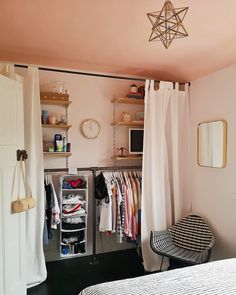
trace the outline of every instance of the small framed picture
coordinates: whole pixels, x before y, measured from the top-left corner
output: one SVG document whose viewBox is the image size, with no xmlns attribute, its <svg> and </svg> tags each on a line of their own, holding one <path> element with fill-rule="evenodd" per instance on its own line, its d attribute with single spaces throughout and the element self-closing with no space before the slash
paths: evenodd
<svg viewBox="0 0 236 295">
<path fill-rule="evenodd" d="M 136 120 L 139 121 L 144 121 L 144 112 L 139 111 L 141 112 L 136 112 Z"/>
</svg>

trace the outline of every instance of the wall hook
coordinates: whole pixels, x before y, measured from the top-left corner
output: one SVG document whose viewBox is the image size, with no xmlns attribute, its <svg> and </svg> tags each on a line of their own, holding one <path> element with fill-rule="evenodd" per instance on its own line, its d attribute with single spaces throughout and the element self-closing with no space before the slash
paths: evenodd
<svg viewBox="0 0 236 295">
<path fill-rule="evenodd" d="M 21 161 L 19 160 L 25 161 L 28 157 L 27 151 L 25 150 L 17 150 L 17 161 Z"/>
</svg>

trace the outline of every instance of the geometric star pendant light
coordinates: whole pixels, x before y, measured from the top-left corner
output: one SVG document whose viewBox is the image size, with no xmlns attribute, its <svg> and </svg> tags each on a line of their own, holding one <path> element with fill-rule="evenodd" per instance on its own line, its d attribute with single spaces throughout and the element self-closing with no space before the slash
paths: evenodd
<svg viewBox="0 0 236 295">
<path fill-rule="evenodd" d="M 161 11 L 146 13 L 149 19 L 152 24 L 152 31 L 150 36 L 149 41 L 161 41 L 167 50 L 170 45 L 174 39 L 182 38 L 188 36 L 188 34 L 182 23 L 188 10 L 188 7 L 178 8 L 174 8 L 173 4 L 169 1 L 165 1 L 165 2 Z"/>
</svg>

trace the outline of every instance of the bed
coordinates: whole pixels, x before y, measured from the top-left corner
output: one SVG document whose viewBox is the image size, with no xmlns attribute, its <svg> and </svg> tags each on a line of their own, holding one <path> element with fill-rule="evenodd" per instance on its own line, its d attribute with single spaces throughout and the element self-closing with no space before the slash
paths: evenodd
<svg viewBox="0 0 236 295">
<path fill-rule="evenodd" d="M 115 281 L 95 285 L 87 288 L 80 292 L 79 295 L 236 295 L 236 258 L 231 259 L 227 259 L 189 267 L 159 273 L 151 274 L 135 278 Z"/>
</svg>

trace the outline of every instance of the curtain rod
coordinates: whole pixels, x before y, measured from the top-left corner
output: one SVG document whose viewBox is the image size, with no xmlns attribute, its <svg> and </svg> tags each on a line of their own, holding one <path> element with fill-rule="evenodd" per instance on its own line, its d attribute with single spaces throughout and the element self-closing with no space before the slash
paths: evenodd
<svg viewBox="0 0 236 295">
<path fill-rule="evenodd" d="M 110 78 L 116 79 L 127 80 L 144 82 L 148 79 L 140 78 L 136 78 L 128 77 L 102 74 L 98 74 L 82 72 L 78 71 L 66 70 L 51 68 L 42 67 L 38 67 L 39 70 L 46 71 L 57 72 L 61 73 L 74 74 L 80 75 L 97 77 Z M 22 68 L 28 68 L 28 66 L 26 65 L 19 64 L 15 64 L 15 67 Z M 159 80 L 154 80 L 154 82 L 158 83 L 161 81 Z M 188 81 L 189 86 L 191 85 L 190 81 L 189 83 Z M 173 82 L 174 86 L 176 82 Z M 186 84 L 184 83 L 178 83 L 181 84 Z"/>
<path fill-rule="evenodd" d="M 143 167 L 141 166 L 107 166 L 105 167 L 92 167 L 76 168 L 78 172 L 79 171 L 97 171 L 104 170 L 108 171 L 113 170 L 136 169 L 140 169 Z M 48 173 L 49 172 L 67 172 L 70 170 L 67 168 L 54 168 L 50 169 L 44 169 L 44 172 Z"/>
<path fill-rule="evenodd" d="M 73 74 L 89 76 L 97 77 L 110 78 L 126 80 L 130 80 L 139 81 L 145 82 L 145 79 L 139 78 L 134 78 L 121 76 L 109 75 L 103 74 L 99 74 L 83 72 L 78 71 L 66 70 L 51 68 L 42 67 L 38 67 L 39 70 L 46 71 L 58 72 L 62 73 Z M 15 64 L 16 67 L 23 68 L 28 68 L 28 66 L 27 65 Z M 161 82 L 156 80 L 155 80 L 155 82 Z"/>
</svg>

